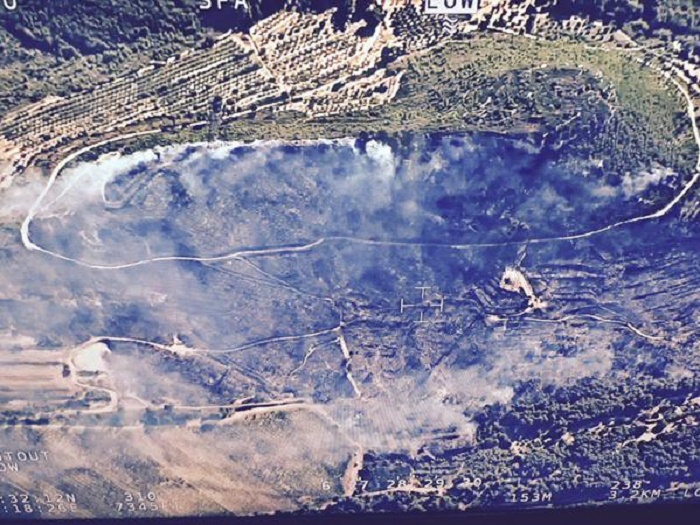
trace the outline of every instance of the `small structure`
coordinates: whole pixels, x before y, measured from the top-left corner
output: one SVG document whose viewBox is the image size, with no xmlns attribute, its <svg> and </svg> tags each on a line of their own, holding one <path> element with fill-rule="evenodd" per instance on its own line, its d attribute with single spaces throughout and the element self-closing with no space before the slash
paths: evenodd
<svg viewBox="0 0 700 525">
<path fill-rule="evenodd" d="M 529 307 L 534 310 L 542 310 L 547 307 L 546 302 L 537 297 L 531 284 L 523 272 L 517 268 L 511 267 L 506 267 L 499 284 L 501 289 L 515 293 L 523 294 L 529 298 Z"/>
</svg>

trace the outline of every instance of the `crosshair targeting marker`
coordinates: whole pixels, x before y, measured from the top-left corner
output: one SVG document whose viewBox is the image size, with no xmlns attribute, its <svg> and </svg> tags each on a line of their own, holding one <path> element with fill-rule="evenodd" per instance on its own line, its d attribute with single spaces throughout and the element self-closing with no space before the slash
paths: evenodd
<svg viewBox="0 0 700 525">
<path fill-rule="evenodd" d="M 420 318 L 413 321 L 419 324 L 442 322 L 434 319 L 439 316 L 444 312 L 445 298 L 444 294 L 433 294 L 433 299 L 429 293 L 432 287 L 426 286 L 418 286 L 414 288 L 420 292 L 420 301 L 415 303 L 409 303 L 403 298 L 400 299 L 400 313 L 403 314 L 409 310 L 417 310 Z M 436 312 L 433 316 L 426 315 L 430 312 Z"/>
</svg>

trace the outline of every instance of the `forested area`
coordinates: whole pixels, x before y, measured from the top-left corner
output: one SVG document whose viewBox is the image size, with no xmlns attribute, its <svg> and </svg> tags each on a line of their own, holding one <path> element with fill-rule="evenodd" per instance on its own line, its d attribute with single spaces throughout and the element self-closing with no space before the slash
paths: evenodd
<svg viewBox="0 0 700 525">
<path fill-rule="evenodd" d="M 650 501 L 663 495 L 682 498 L 682 491 L 675 494 L 672 489 L 675 483 L 691 483 L 700 466 L 700 437 L 692 424 L 698 416 L 698 382 L 694 377 L 672 384 L 660 378 L 645 376 L 630 384 L 619 384 L 607 379 L 587 379 L 571 386 L 558 388 L 533 381 L 522 382 L 511 406 L 496 404 L 487 407 L 477 415 L 478 431 L 475 445 L 447 451 L 445 455 L 412 457 L 407 454 L 366 454 L 361 479 L 371 479 L 367 493 L 358 488 L 354 498 L 337 498 L 331 509 L 343 512 L 441 510 L 473 505 L 561 505 L 599 502 Z M 389 493 L 378 489 L 395 479 L 415 479 L 423 486 L 431 480 L 444 479 L 446 488 L 445 494 Z M 454 477 L 443 474 L 460 466 L 463 470 Z"/>
</svg>

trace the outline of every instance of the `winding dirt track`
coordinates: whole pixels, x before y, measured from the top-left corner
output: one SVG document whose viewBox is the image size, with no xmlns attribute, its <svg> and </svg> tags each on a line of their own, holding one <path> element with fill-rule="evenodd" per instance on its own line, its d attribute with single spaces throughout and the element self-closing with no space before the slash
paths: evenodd
<svg viewBox="0 0 700 525">
<path fill-rule="evenodd" d="M 669 214 L 697 185 L 700 178 L 700 129 L 695 118 L 693 102 L 689 92 L 674 78 L 674 83 L 685 97 L 688 104 L 687 112 L 691 120 L 695 139 L 699 151 L 695 174 L 682 188 L 671 201 L 657 211 L 626 219 L 590 231 L 553 237 L 544 237 L 514 241 L 456 244 L 413 241 L 391 241 L 345 236 L 322 237 L 310 243 L 285 245 L 239 250 L 216 256 L 166 256 L 156 257 L 118 264 L 95 264 L 45 249 L 32 241 L 30 235 L 30 226 L 41 207 L 44 200 L 67 164 L 84 154 L 101 146 L 140 136 L 159 133 L 160 129 L 129 134 L 105 140 L 72 153 L 59 162 L 52 171 L 46 186 L 32 206 L 21 226 L 20 232 L 23 245 L 27 250 L 40 252 L 55 258 L 93 269 L 102 270 L 121 270 L 161 262 L 186 261 L 208 263 L 237 259 L 272 256 L 279 256 L 310 251 L 324 244 L 337 243 L 346 243 L 385 247 L 437 247 L 461 250 L 527 245 L 579 240 L 592 237 L 629 225 L 661 218 Z"/>
</svg>

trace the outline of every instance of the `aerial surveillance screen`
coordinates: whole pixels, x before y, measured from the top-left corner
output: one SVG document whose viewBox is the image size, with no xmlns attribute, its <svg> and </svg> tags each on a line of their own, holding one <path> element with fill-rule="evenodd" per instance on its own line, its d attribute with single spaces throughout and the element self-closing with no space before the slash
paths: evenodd
<svg viewBox="0 0 700 525">
<path fill-rule="evenodd" d="M 700 499 L 700 3 L 686 0 L 0 0 L 0 520 L 354 514 L 508 511 L 692 503 Z"/>
</svg>

